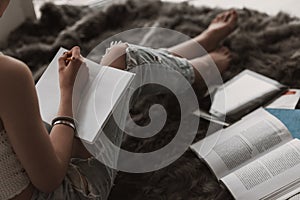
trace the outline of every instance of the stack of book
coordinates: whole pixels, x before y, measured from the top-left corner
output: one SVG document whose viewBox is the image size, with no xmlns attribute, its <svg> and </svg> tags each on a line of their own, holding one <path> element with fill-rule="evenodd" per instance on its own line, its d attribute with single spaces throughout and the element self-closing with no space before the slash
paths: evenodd
<svg viewBox="0 0 300 200">
<path fill-rule="evenodd" d="M 227 83 L 215 93 L 209 112 L 202 115 L 203 111 L 195 111 L 195 114 L 208 120 L 224 125 L 224 128 L 208 136 L 190 147 L 208 166 L 220 182 L 225 185 L 236 199 L 285 199 L 294 198 L 300 191 L 300 110 L 295 109 L 300 97 L 300 91 L 296 89 L 289 89 L 278 82 L 251 71 L 245 70 Z M 225 122 L 220 120 L 225 118 Z"/>
</svg>

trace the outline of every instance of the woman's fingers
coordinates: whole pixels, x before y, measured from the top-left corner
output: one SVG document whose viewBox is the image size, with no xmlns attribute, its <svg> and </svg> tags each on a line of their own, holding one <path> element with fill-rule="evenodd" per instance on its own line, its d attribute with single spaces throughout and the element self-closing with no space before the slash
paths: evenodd
<svg viewBox="0 0 300 200">
<path fill-rule="evenodd" d="M 72 64 L 76 63 L 79 64 L 77 63 L 82 63 L 83 61 L 83 59 L 80 53 L 80 47 L 76 46 L 71 49 L 72 56 L 70 60 L 70 63 L 74 63 Z"/>
<path fill-rule="evenodd" d="M 72 57 L 76 58 L 74 59 L 79 59 L 81 55 L 80 52 L 80 47 L 76 46 L 74 47 L 73 47 L 71 51 L 72 53 Z"/>
<path fill-rule="evenodd" d="M 65 53 L 59 58 L 58 62 L 59 60 L 59 70 L 64 69 L 62 68 L 66 67 L 66 60 L 68 56 L 67 53 Z"/>
<path fill-rule="evenodd" d="M 72 58 L 68 65 L 69 67 L 70 65 L 70 70 L 71 70 L 76 74 L 81 66 L 84 64 L 84 60 L 80 53 L 80 48 L 77 46 L 76 46 L 71 49 L 72 54 Z"/>
<path fill-rule="evenodd" d="M 59 59 L 59 66 L 60 70 L 64 69 L 65 67 L 72 68 L 76 71 L 77 71 L 84 62 L 84 58 L 81 56 L 80 51 L 80 47 L 76 46 L 69 51 L 64 52 L 64 53 Z M 71 70 L 73 69 L 68 69 Z"/>
<path fill-rule="evenodd" d="M 59 59 L 59 74 L 60 88 L 65 90 L 69 90 L 72 91 L 73 89 L 78 72 L 82 65 L 83 70 L 85 70 L 86 66 L 84 62 L 84 58 L 83 58 L 80 53 L 80 49 L 78 46 L 74 46 L 71 50 L 64 53 Z"/>
</svg>

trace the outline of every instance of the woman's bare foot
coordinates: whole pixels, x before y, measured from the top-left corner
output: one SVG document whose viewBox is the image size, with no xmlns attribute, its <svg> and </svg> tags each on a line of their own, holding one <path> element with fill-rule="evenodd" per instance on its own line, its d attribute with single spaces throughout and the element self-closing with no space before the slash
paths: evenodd
<svg viewBox="0 0 300 200">
<path fill-rule="evenodd" d="M 196 58 L 192 60 L 190 60 L 190 62 L 198 72 L 199 70 L 200 74 L 202 70 L 206 70 L 210 69 L 216 65 L 220 73 L 222 73 L 227 70 L 232 59 L 232 55 L 230 51 L 227 47 L 222 47 L 204 56 Z"/>
<path fill-rule="evenodd" d="M 210 53 L 209 54 L 209 55 L 214 62 L 218 68 L 220 73 L 222 73 L 228 69 L 231 61 L 232 59 L 232 55 L 230 51 L 227 47 L 222 47 Z"/>
<path fill-rule="evenodd" d="M 204 86 L 204 81 L 202 76 L 212 76 L 210 77 L 205 77 L 205 79 L 212 79 L 215 77 L 214 76 L 218 75 L 214 69 L 215 66 L 217 66 L 219 72 L 222 73 L 228 68 L 231 60 L 231 54 L 230 50 L 226 47 L 222 47 L 204 56 L 200 57 L 194 59 L 189 61 L 192 65 L 194 67 L 195 77 L 195 82 L 194 86 L 201 88 Z"/>
<path fill-rule="evenodd" d="M 205 77 L 211 80 L 213 80 L 219 77 L 219 73 L 218 73 L 213 69 L 216 65 L 218 70 L 221 74 L 229 68 L 230 63 L 232 59 L 232 56 L 230 50 L 226 47 L 222 47 L 204 56 L 196 58 L 192 60 L 190 60 L 190 62 L 194 68 L 195 76 L 195 81 L 193 85 L 193 86 L 195 90 L 196 91 L 201 93 L 205 87 L 206 83 L 205 83 L 203 78 L 202 75 L 208 75 L 208 73 L 210 77 Z"/>
<path fill-rule="evenodd" d="M 221 41 L 226 37 L 235 29 L 237 22 L 238 15 L 234 9 L 230 11 L 224 12 L 220 14 L 213 20 L 208 28 L 201 34 L 193 39 L 179 44 L 168 49 L 172 54 L 176 56 L 185 58 L 189 60 L 202 56 L 203 56 L 208 52 L 210 52 L 216 49 Z M 200 43 L 203 48 L 198 47 Z M 206 52 L 202 49 L 205 48 Z"/>
<path fill-rule="evenodd" d="M 214 18 L 208 28 L 201 34 L 195 38 L 206 50 L 208 52 L 210 52 L 217 48 L 217 47 L 221 41 L 227 37 L 235 28 L 237 23 L 238 15 L 236 11 L 235 10 L 232 10 L 221 13 Z"/>
</svg>

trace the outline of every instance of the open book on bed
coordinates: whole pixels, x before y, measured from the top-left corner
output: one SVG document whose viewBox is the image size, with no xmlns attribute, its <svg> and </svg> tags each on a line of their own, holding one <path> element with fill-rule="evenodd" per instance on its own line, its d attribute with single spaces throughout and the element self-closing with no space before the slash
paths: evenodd
<svg viewBox="0 0 300 200">
<path fill-rule="evenodd" d="M 212 98 L 211 106 L 209 112 L 201 110 L 195 111 L 195 115 L 197 115 L 208 120 L 217 121 L 226 117 L 224 125 L 229 125 L 237 121 L 242 117 L 256 109 L 260 107 L 260 106 L 264 106 L 271 102 L 278 97 L 288 89 L 285 85 L 283 85 L 278 82 L 267 77 L 249 70 L 245 70 L 239 74 L 232 79 L 228 81 L 222 86 L 218 87 Z"/>
<path fill-rule="evenodd" d="M 293 119 L 300 119 L 300 114 L 299 110 L 281 110 L 271 109 L 268 111 L 262 108 L 260 108 L 247 115 L 240 120 L 229 127 L 216 132 L 208 136 L 195 144 L 191 145 L 191 149 L 198 155 L 200 159 L 204 160 L 215 175 L 231 192 L 236 199 L 276 199 L 283 196 L 300 187 L 300 154 L 299 123 L 293 123 Z M 284 124 L 281 120 L 288 116 L 291 112 L 295 112 L 293 117 L 284 120 Z"/>
<path fill-rule="evenodd" d="M 74 91 L 73 100 L 73 112 L 74 117 L 78 123 L 76 128 L 77 128 L 78 137 L 90 143 L 93 143 L 98 134 L 102 130 L 111 114 L 118 104 L 122 101 L 129 101 L 125 97 L 131 82 L 135 75 L 129 72 L 120 70 L 106 66 L 102 66 L 92 61 L 85 59 L 88 71 L 84 72 L 79 70 L 78 75 L 84 77 L 84 83 L 80 83 L 81 79 L 80 78 L 76 80 L 75 84 L 83 84 L 82 89 L 79 93 Z M 67 50 L 63 48 L 60 48 L 56 55 L 36 85 L 42 119 L 50 125 L 53 118 L 55 118 L 59 107 L 60 95 L 59 85 L 58 62 L 59 57 Z"/>
</svg>

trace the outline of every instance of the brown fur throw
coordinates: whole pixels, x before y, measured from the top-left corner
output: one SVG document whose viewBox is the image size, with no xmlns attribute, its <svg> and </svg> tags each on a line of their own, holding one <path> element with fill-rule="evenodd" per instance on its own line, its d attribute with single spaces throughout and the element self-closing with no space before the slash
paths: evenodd
<svg viewBox="0 0 300 200">
<path fill-rule="evenodd" d="M 74 45 L 79 45 L 83 50 L 83 55 L 87 54 L 96 44 L 113 35 L 129 29 L 157 24 L 162 27 L 176 30 L 192 37 L 202 32 L 209 24 L 212 19 L 223 10 L 190 6 L 185 3 L 179 4 L 165 3 L 155 0 L 130 0 L 124 5 L 113 5 L 106 10 L 92 9 L 86 7 L 56 6 L 52 4 L 46 4 L 42 9 L 42 18 L 37 21 L 27 21 L 10 35 L 7 46 L 2 48 L 5 53 L 24 60 L 34 72 L 48 64 L 60 46 L 70 48 Z M 238 11 L 239 17 L 238 28 L 222 43 L 233 51 L 236 55 L 229 71 L 224 74 L 224 80 L 227 80 L 246 68 L 268 76 L 292 87 L 300 87 L 300 21 L 284 13 L 280 13 L 273 17 L 253 10 L 243 9 Z M 220 199 L 232 199 L 230 193 L 218 183 L 205 164 L 188 149 L 182 157 L 168 167 L 154 172 L 141 174 L 119 173 L 109 199 L 114 200 L 156 200 L 160 199 L 181 200 Z M 159 148 L 167 144 L 174 136 L 180 120 L 178 116 L 178 103 L 171 94 L 167 96 L 143 97 L 135 108 L 131 110 L 131 114 L 139 124 L 146 124 L 148 119 L 147 112 L 149 105 L 159 102 L 165 106 L 168 113 L 168 123 L 157 136 L 144 140 L 128 137 L 122 147 L 135 152 L 148 152 Z M 204 137 L 208 125 L 205 121 L 201 121 L 195 142 Z M 159 47 L 163 45 L 153 43 L 152 47 Z"/>
</svg>

